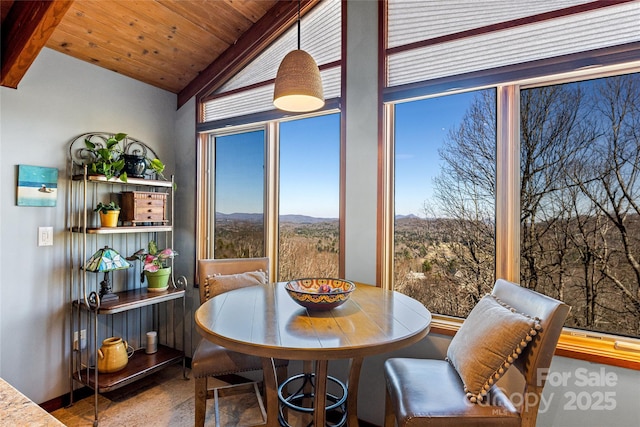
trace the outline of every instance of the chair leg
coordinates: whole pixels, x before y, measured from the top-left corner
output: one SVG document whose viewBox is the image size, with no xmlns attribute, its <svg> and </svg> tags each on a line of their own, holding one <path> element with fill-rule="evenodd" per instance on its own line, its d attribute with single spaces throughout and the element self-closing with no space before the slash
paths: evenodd
<svg viewBox="0 0 640 427">
<path fill-rule="evenodd" d="M 286 366 L 280 366 L 276 368 L 276 387 L 279 387 L 281 383 L 287 380 L 288 378 L 288 367 Z M 288 418 L 288 412 L 286 406 L 282 408 L 282 414 L 285 420 L 289 419 Z M 284 390 L 284 397 L 287 397 L 287 392 L 288 391 Z"/>
<path fill-rule="evenodd" d="M 395 427 L 395 415 L 392 404 L 390 395 L 388 390 L 385 386 L 385 408 L 384 427 Z"/>
<path fill-rule="evenodd" d="M 206 412 L 207 390 L 207 377 L 201 378 L 195 378 L 195 427 L 204 427 Z"/>
</svg>

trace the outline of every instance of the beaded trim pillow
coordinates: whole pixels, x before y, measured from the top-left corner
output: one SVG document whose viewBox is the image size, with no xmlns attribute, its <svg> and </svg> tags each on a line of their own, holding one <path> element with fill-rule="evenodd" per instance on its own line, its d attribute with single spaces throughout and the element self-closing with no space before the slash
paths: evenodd
<svg viewBox="0 0 640 427">
<path fill-rule="evenodd" d="M 227 275 L 217 274 L 207 276 L 204 284 L 205 288 L 204 291 L 205 301 L 215 296 L 225 292 L 243 287 L 258 285 L 263 285 L 267 283 L 267 273 L 261 270 L 247 272 Z"/>
<path fill-rule="evenodd" d="M 447 352 L 447 360 L 457 371 L 464 385 L 464 390 L 471 402 L 476 403 L 482 402 L 491 386 L 501 377 L 541 328 L 538 318 L 533 318 L 517 312 L 494 296 L 488 294 L 481 299 L 471 312 L 452 340 Z"/>
</svg>

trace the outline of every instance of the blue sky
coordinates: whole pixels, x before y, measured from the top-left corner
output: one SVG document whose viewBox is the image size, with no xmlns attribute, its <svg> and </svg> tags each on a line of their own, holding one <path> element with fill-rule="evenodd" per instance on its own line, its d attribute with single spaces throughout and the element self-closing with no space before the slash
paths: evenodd
<svg viewBox="0 0 640 427">
<path fill-rule="evenodd" d="M 339 213 L 339 154 L 340 118 L 339 113 L 311 118 L 280 123 L 280 214 L 295 214 L 329 218 L 337 218 Z M 241 134 L 218 137 L 216 143 L 216 211 L 228 214 L 237 212 L 248 213 L 260 213 L 263 209 L 263 191 L 264 131 L 255 131 Z"/>
<path fill-rule="evenodd" d="M 432 184 L 432 179 L 440 173 L 440 161 L 438 150 L 442 145 L 450 129 L 457 127 L 475 96 L 474 92 L 458 94 L 403 103 L 396 106 L 395 167 L 395 215 L 407 215 L 411 214 L 424 217 L 423 208 L 424 202 L 433 197 Z"/>
<path fill-rule="evenodd" d="M 282 122 L 280 126 L 280 214 L 295 214 L 337 219 L 339 210 L 339 155 L 340 117 L 338 113 L 306 119 Z M 423 217 L 423 203 L 432 197 L 432 179 L 439 174 L 440 162 L 438 152 L 449 130 L 459 124 L 475 93 L 465 93 L 398 104 L 396 112 L 396 215 L 414 214 Z M 224 213 L 258 213 L 263 211 L 263 189 L 264 131 L 255 131 L 247 133 L 218 137 L 216 151 L 216 211 Z"/>
</svg>

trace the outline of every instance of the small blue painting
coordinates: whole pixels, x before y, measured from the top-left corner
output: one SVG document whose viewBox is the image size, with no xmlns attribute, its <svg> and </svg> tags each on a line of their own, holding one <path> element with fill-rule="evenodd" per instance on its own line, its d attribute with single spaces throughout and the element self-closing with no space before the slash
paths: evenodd
<svg viewBox="0 0 640 427">
<path fill-rule="evenodd" d="M 58 169 L 54 168 L 23 165 L 18 165 L 17 206 L 56 207 L 58 188 L 57 189 L 58 174 Z"/>
</svg>

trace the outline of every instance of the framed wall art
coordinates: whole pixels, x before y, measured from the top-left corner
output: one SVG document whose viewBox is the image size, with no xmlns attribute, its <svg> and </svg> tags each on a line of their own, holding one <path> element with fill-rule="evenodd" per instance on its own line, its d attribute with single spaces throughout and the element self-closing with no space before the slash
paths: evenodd
<svg viewBox="0 0 640 427">
<path fill-rule="evenodd" d="M 58 190 L 57 186 L 58 176 L 58 168 L 23 165 L 18 165 L 17 206 L 56 207 Z"/>
</svg>

